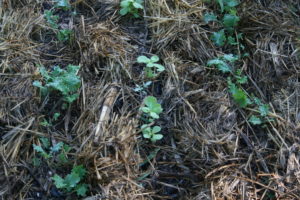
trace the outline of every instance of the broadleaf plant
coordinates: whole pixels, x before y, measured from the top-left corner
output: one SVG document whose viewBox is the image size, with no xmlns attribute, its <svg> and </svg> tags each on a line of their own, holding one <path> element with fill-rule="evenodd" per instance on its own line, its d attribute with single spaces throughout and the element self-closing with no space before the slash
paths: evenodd
<svg viewBox="0 0 300 200">
<path fill-rule="evenodd" d="M 131 14 L 136 18 L 140 17 L 139 14 L 139 10 L 143 10 L 144 9 L 143 4 L 143 0 L 122 0 L 120 4 L 121 8 L 120 13 L 122 16 L 125 15 L 129 13 Z"/>
<path fill-rule="evenodd" d="M 157 76 L 157 73 L 155 72 L 161 72 L 165 70 L 165 67 L 163 65 L 156 63 L 159 61 L 159 57 L 155 55 L 150 58 L 149 58 L 145 56 L 140 56 L 137 58 L 137 62 L 146 64 L 146 70 L 145 68 L 146 75 L 148 78 L 152 78 Z"/>
<path fill-rule="evenodd" d="M 152 96 L 149 96 L 144 99 L 144 105 L 146 105 L 141 108 L 141 109 L 144 113 L 148 114 L 151 118 L 156 119 L 160 118 L 159 117 L 159 115 L 163 110 L 160 104 L 158 103 L 156 98 Z"/>
<path fill-rule="evenodd" d="M 141 126 L 142 131 L 143 135 L 144 138 L 149 139 L 153 142 L 157 142 L 155 141 L 162 139 L 163 137 L 163 135 L 158 133 L 162 130 L 161 129 L 159 126 L 149 127 L 149 125 L 145 124 Z"/>
<path fill-rule="evenodd" d="M 39 88 L 40 88 L 42 95 L 46 95 L 51 92 L 53 91 L 57 91 L 61 93 L 63 97 L 63 100 L 69 103 L 71 103 L 76 100 L 79 96 L 77 92 L 80 87 L 81 83 L 80 78 L 77 74 L 80 67 L 81 66 L 72 65 L 68 65 L 66 70 L 62 69 L 58 66 L 54 66 L 53 71 L 49 72 L 46 71 L 45 67 L 40 67 L 39 71 L 40 73 L 44 79 L 44 84 L 40 81 L 35 81 L 34 80 L 33 85 Z"/>
</svg>

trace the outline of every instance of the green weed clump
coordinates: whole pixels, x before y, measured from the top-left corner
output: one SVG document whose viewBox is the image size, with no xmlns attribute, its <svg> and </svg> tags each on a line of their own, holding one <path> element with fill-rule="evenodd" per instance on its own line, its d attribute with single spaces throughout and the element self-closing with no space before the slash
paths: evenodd
<svg viewBox="0 0 300 200">
<path fill-rule="evenodd" d="M 123 16 L 129 13 L 130 14 L 131 14 L 136 18 L 140 17 L 139 12 L 139 10 L 143 10 L 144 9 L 143 4 L 143 0 L 122 0 L 120 4 L 121 7 L 120 14 Z"/>
<path fill-rule="evenodd" d="M 72 65 L 68 65 L 66 69 L 67 70 L 62 69 L 58 66 L 54 66 L 53 71 L 49 72 L 43 66 L 39 68 L 39 71 L 42 76 L 44 80 L 42 81 L 34 81 L 33 84 L 34 86 L 39 88 L 41 92 L 42 96 L 44 96 L 52 92 L 57 91 L 62 95 L 64 101 L 68 103 L 71 103 L 77 99 L 79 95 L 78 92 L 79 87 L 80 89 L 81 83 L 80 78 L 77 74 L 80 68 L 80 66 Z"/>
<path fill-rule="evenodd" d="M 147 78 L 153 78 L 157 76 L 158 74 L 159 73 L 164 71 L 165 69 L 165 67 L 160 64 L 156 63 L 159 61 L 159 57 L 155 55 L 150 58 L 148 58 L 145 56 L 140 56 L 137 58 L 137 62 L 146 64 L 145 73 Z"/>
</svg>

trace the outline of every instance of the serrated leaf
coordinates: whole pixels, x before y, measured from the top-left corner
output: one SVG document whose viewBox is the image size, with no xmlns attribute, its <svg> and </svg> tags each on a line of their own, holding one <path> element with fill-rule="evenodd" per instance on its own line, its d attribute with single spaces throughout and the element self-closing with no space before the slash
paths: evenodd
<svg viewBox="0 0 300 200">
<path fill-rule="evenodd" d="M 68 174 L 65 178 L 65 182 L 66 186 L 69 191 L 73 188 L 80 182 L 80 178 L 78 174 L 76 173 L 70 173 L 72 174 Z"/>
<path fill-rule="evenodd" d="M 237 26 L 237 25 L 239 21 L 240 20 L 238 16 L 230 14 L 225 14 L 223 20 L 223 25 L 227 28 L 231 28 Z"/>
<path fill-rule="evenodd" d="M 223 59 L 232 63 L 238 60 L 238 57 L 233 55 L 234 54 L 226 54 L 222 56 Z"/>
<path fill-rule="evenodd" d="M 51 178 L 54 182 L 55 186 L 59 189 L 65 188 L 67 186 L 64 179 L 60 177 L 60 176 L 56 174 L 57 175 L 55 175 Z"/>
<path fill-rule="evenodd" d="M 217 16 L 212 13 L 206 13 L 204 16 L 204 22 L 207 23 L 208 23 L 212 21 L 217 21 Z"/>
<path fill-rule="evenodd" d="M 80 179 L 83 179 L 86 174 L 86 169 L 81 165 L 73 167 L 72 172 L 73 175 L 75 173 L 79 175 Z"/>
<path fill-rule="evenodd" d="M 33 149 L 39 153 L 40 153 L 40 155 L 44 157 L 46 159 L 50 158 L 51 156 L 45 152 L 43 148 L 40 146 L 33 144 Z"/>
<path fill-rule="evenodd" d="M 229 72 L 231 72 L 230 66 L 225 62 L 222 60 L 218 58 L 214 59 L 213 59 L 209 61 L 208 61 L 207 65 L 210 66 L 215 65 L 218 69 L 224 73 Z"/>
<path fill-rule="evenodd" d="M 79 196 L 84 196 L 82 197 L 86 196 L 86 192 L 88 191 L 87 186 L 86 184 L 81 184 L 77 186 L 76 189 L 76 194 Z"/>
<path fill-rule="evenodd" d="M 241 89 L 236 89 L 232 95 L 234 100 L 238 105 L 239 106 L 242 108 L 246 107 L 249 103 L 248 97 L 247 96 L 245 92 Z"/>
<path fill-rule="evenodd" d="M 47 149 L 50 147 L 50 142 L 48 138 L 42 137 L 38 139 L 42 142 L 43 147 Z"/>
<path fill-rule="evenodd" d="M 63 146 L 63 142 L 60 142 L 56 144 L 50 148 L 51 152 L 51 153 L 55 153 L 59 152 L 62 148 Z"/>
<path fill-rule="evenodd" d="M 213 41 L 215 45 L 220 47 L 224 45 L 226 40 L 226 36 L 225 35 L 224 30 L 222 30 L 218 32 L 214 32 L 212 36 L 211 35 L 211 40 Z"/>
<path fill-rule="evenodd" d="M 250 123 L 254 125 L 258 125 L 262 124 L 262 121 L 259 117 L 252 115 L 249 120 Z"/>
<path fill-rule="evenodd" d="M 269 112 L 269 106 L 267 104 L 263 104 L 259 106 L 259 111 L 261 116 L 267 116 Z"/>
</svg>

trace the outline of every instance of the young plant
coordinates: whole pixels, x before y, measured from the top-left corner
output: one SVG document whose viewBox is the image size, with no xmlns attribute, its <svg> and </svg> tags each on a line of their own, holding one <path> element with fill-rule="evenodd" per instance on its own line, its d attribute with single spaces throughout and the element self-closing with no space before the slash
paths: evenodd
<svg viewBox="0 0 300 200">
<path fill-rule="evenodd" d="M 54 29 L 58 29 L 58 23 L 57 25 L 58 19 L 59 17 L 55 15 L 52 14 L 54 13 L 50 10 L 46 10 L 44 14 L 46 20 L 49 25 Z"/>
<path fill-rule="evenodd" d="M 80 87 L 81 83 L 80 78 L 77 74 L 79 70 L 80 66 L 70 65 L 68 65 L 66 70 L 62 69 L 58 66 L 55 66 L 51 72 L 49 73 L 44 67 L 40 67 L 39 71 L 42 76 L 44 79 L 44 85 L 42 82 L 38 81 L 34 81 L 33 84 L 36 87 L 40 88 L 40 90 L 43 96 L 44 96 L 53 91 L 57 91 L 61 93 L 63 97 L 63 100 L 67 102 L 67 103 L 71 103 L 77 99 L 79 95 L 78 94 L 78 90 Z"/>
<path fill-rule="evenodd" d="M 157 72 L 161 72 L 165 70 L 165 67 L 156 63 L 159 61 L 159 57 L 155 55 L 150 58 L 148 58 L 145 56 L 140 56 L 137 58 L 137 62 L 146 64 L 146 70 L 145 68 L 146 75 L 148 78 L 152 78 L 157 76 L 156 70 Z"/>
<path fill-rule="evenodd" d="M 61 42 L 63 42 L 71 40 L 73 33 L 73 31 L 69 29 L 61 29 L 63 30 L 59 30 L 57 34 L 57 39 Z"/>
<path fill-rule="evenodd" d="M 232 55 L 234 54 L 226 54 L 222 56 L 208 61 L 207 65 L 210 67 L 214 65 L 215 66 L 223 73 L 232 72 L 232 66 L 229 64 L 232 64 L 239 59 L 237 58 L 239 57 Z"/>
<path fill-rule="evenodd" d="M 42 144 L 41 146 L 33 144 L 33 149 L 40 154 L 40 156 L 47 160 L 48 159 L 52 158 L 54 154 L 59 152 L 65 145 L 63 142 L 60 142 L 52 146 L 50 146 L 50 142 L 49 139 L 45 138 L 40 138 L 40 140 Z"/>
<path fill-rule="evenodd" d="M 88 191 L 88 187 L 87 184 L 80 183 L 84 178 L 86 175 L 86 169 L 81 165 L 73 167 L 73 168 L 70 174 L 69 174 L 64 178 L 58 175 L 57 174 L 52 177 L 53 182 L 54 180 L 54 185 L 59 189 L 61 189 L 65 191 L 66 192 L 77 192 L 75 193 L 79 196 L 86 196 L 86 192 Z"/>
<path fill-rule="evenodd" d="M 149 139 L 153 142 L 157 142 L 155 141 L 162 139 L 163 137 L 163 135 L 162 134 L 158 134 L 161 130 L 162 129 L 158 126 L 154 126 L 153 128 L 146 124 L 142 125 L 141 127 L 143 135 L 144 138 Z"/>
<path fill-rule="evenodd" d="M 267 104 L 263 104 L 260 99 L 259 99 L 256 97 L 253 98 L 254 103 L 258 106 L 258 109 L 260 116 L 257 116 L 253 115 L 249 118 L 249 122 L 254 125 L 260 125 L 267 121 L 269 121 L 268 117 L 269 111 L 269 106 Z"/>
<path fill-rule="evenodd" d="M 216 1 L 219 5 L 222 13 L 223 11 L 224 13 L 224 10 L 228 12 L 232 12 L 235 11 L 235 8 L 238 4 L 239 6 L 239 1 L 237 0 L 216 0 Z"/>
<path fill-rule="evenodd" d="M 122 0 L 120 4 L 121 7 L 120 14 L 123 16 L 129 13 L 133 15 L 136 18 L 140 17 L 138 13 L 139 13 L 139 10 L 143 10 L 144 9 L 143 4 L 143 0 Z"/>
<path fill-rule="evenodd" d="M 228 78 L 228 83 L 229 91 L 231 94 L 235 102 L 239 107 L 244 108 L 248 106 L 251 102 L 247 95 L 247 93 L 231 81 L 231 78 Z"/>
<path fill-rule="evenodd" d="M 143 85 L 136 85 L 136 87 L 134 89 L 135 92 L 139 92 L 143 94 L 144 95 L 146 95 L 147 94 L 145 90 L 152 84 L 152 81 L 146 81 L 148 82 L 141 84 Z"/>
<path fill-rule="evenodd" d="M 156 98 L 152 96 L 149 96 L 144 99 L 144 104 L 145 106 L 141 108 L 141 110 L 152 118 L 155 119 L 159 119 L 159 115 L 163 110 L 160 104 L 158 103 Z"/>
</svg>

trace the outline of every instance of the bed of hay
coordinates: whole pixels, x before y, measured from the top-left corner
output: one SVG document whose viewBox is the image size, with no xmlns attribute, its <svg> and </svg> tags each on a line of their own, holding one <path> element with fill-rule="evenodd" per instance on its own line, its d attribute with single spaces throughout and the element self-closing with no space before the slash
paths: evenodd
<svg viewBox="0 0 300 200">
<path fill-rule="evenodd" d="M 253 111 L 240 109 L 233 103 L 228 91 L 225 77 L 220 73 L 206 67 L 207 61 L 221 54 L 230 52 L 230 48 L 215 48 L 210 39 L 211 32 L 218 30 L 217 25 L 203 23 L 203 14 L 218 9 L 217 5 L 209 7 L 202 0 L 150 0 L 145 2 L 144 17 L 137 19 L 119 16 L 119 0 L 72 0 L 72 5 L 76 10 L 77 16 L 67 15 L 62 23 L 75 31 L 75 40 L 68 44 L 58 43 L 54 35 L 49 34 L 49 26 L 43 17 L 44 9 L 52 3 L 46 0 L 0 0 L 0 191 L 0 199 L 78 199 L 75 194 L 64 195 L 56 191 L 50 174 L 58 173 L 63 176 L 70 172 L 72 165 L 84 165 L 88 172 L 85 182 L 90 186 L 86 200 L 107 199 L 117 200 L 160 199 L 184 199 L 199 200 L 222 199 L 242 200 L 253 199 L 300 199 L 300 73 L 299 47 L 300 29 L 300 3 L 296 0 L 243 0 L 237 10 L 241 19 L 237 30 L 245 35 L 244 44 L 250 56 L 239 63 L 249 78 L 246 89 L 268 103 L 274 120 L 263 127 L 250 125 L 247 120 Z M 63 112 L 59 121 L 47 129 L 39 124 L 42 119 L 53 114 L 57 107 L 55 99 L 42 99 L 37 88 L 32 85 L 33 81 L 41 79 L 36 65 L 42 65 L 49 69 L 56 64 L 64 68 L 67 64 L 81 65 L 80 74 L 82 81 L 80 96 L 68 111 Z M 143 65 L 136 63 L 137 55 L 158 55 L 166 69 L 146 91 L 158 99 L 164 110 L 157 124 L 161 125 L 164 138 L 154 144 L 143 138 L 140 132 L 139 108 L 145 96 L 134 91 L 135 86 L 143 82 Z M 31 144 L 38 144 L 40 136 L 50 138 L 52 142 L 62 141 L 73 148 L 68 156 L 72 164 L 59 169 L 43 165 L 37 168 L 32 165 L 32 160 L 36 155 Z M 101 126 L 98 143 L 94 143 L 94 136 L 103 106 L 108 106 L 111 111 L 107 122 Z"/>
</svg>

